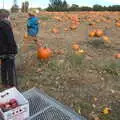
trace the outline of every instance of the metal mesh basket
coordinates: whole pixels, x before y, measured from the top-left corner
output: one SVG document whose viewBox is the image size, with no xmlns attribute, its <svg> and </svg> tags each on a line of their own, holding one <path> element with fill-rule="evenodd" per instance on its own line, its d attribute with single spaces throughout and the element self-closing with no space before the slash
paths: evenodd
<svg viewBox="0 0 120 120">
<path fill-rule="evenodd" d="M 67 107 L 63 105 L 54 99 L 50 97 L 43 92 L 38 89 L 34 88 L 30 90 L 26 92 L 25 91 L 23 95 L 28 99 L 30 106 L 30 116 L 32 116 L 28 119 L 30 120 L 86 120 L 86 119 L 80 116 Z"/>
</svg>

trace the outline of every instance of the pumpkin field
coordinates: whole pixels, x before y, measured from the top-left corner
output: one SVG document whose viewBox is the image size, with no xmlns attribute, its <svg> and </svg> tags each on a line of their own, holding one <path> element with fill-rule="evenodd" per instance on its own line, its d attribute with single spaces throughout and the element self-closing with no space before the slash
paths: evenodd
<svg viewBox="0 0 120 120">
<path fill-rule="evenodd" d="M 86 117 L 89 120 L 120 120 L 120 68 L 120 12 L 45 12 L 43 11 L 36 15 L 40 18 L 40 30 L 38 35 L 37 40 L 31 40 L 26 34 L 26 26 L 27 14 L 20 13 L 11 15 L 12 24 L 14 32 L 15 38 L 19 48 L 19 52 L 16 58 L 16 64 L 17 74 L 20 90 L 26 90 L 35 87 L 39 88 L 45 91 L 48 95 L 53 97 L 74 110 L 81 115 Z"/>
</svg>

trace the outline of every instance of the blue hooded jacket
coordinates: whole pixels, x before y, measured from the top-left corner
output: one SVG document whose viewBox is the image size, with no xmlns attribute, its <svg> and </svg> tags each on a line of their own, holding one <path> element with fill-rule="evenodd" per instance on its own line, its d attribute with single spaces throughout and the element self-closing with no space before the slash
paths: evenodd
<svg viewBox="0 0 120 120">
<path fill-rule="evenodd" d="M 32 37 L 36 36 L 39 30 L 39 26 L 38 19 L 37 17 L 30 17 L 27 22 L 27 29 L 29 37 L 30 36 L 34 36 Z"/>
</svg>

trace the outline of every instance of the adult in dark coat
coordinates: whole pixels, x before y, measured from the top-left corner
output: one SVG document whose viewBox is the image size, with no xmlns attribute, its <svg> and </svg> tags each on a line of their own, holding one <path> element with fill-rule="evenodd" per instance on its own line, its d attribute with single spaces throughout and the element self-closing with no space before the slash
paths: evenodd
<svg viewBox="0 0 120 120">
<path fill-rule="evenodd" d="M 0 51 L 1 67 L 1 74 L 2 84 L 7 87 L 17 86 L 16 74 L 15 67 L 15 56 L 17 53 L 17 47 L 16 42 L 15 42 L 13 33 L 12 28 L 10 22 L 8 18 L 9 18 L 9 12 L 7 10 L 1 9 L 0 10 Z"/>
</svg>

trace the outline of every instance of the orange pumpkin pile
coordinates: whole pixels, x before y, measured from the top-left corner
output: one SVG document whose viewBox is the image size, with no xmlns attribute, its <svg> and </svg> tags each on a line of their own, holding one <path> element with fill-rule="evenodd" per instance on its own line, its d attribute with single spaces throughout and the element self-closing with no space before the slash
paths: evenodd
<svg viewBox="0 0 120 120">
<path fill-rule="evenodd" d="M 43 60 L 50 58 L 52 56 L 52 52 L 51 49 L 47 48 L 43 47 L 45 48 L 38 48 L 37 53 L 38 58 L 41 59 L 45 59 Z"/>
</svg>

